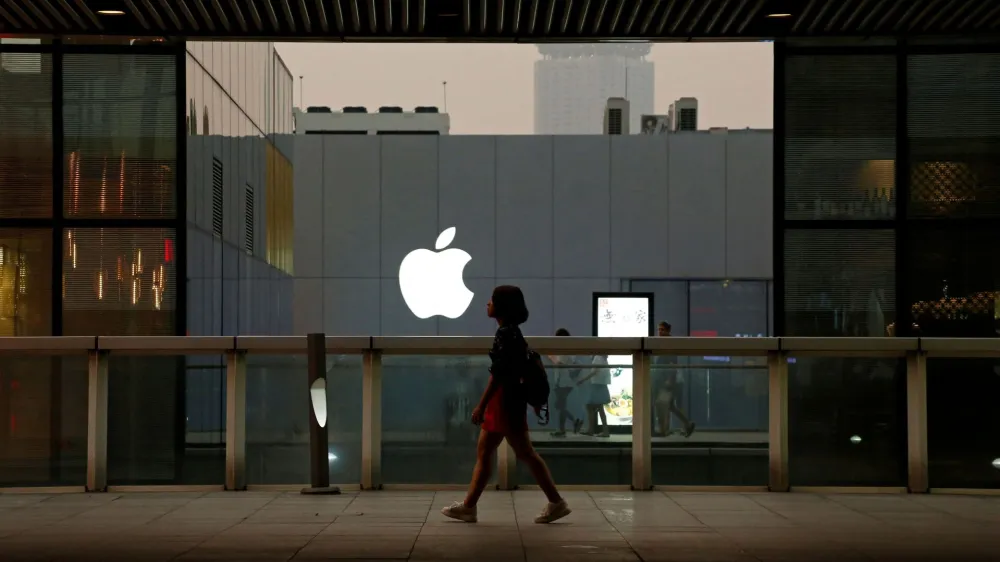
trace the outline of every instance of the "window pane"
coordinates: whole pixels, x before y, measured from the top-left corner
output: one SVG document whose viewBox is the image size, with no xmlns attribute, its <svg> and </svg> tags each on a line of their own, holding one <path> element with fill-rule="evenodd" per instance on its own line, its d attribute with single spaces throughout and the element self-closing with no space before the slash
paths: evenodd
<svg viewBox="0 0 1000 562">
<path fill-rule="evenodd" d="M 681 281 L 635 280 L 631 282 L 630 287 L 631 292 L 638 292 L 653 293 L 654 318 L 655 324 L 664 321 L 671 325 L 671 336 L 688 336 L 688 282 Z"/>
<path fill-rule="evenodd" d="M 173 229 L 104 228 L 67 229 L 63 241 L 64 285 L 64 335 L 175 335 L 175 269 L 177 256 Z"/>
<path fill-rule="evenodd" d="M 895 318 L 895 233 L 890 230 L 817 230 L 786 230 L 784 254 L 785 268 L 785 336 L 831 337 L 842 336 L 885 336 L 893 333 Z"/>
<path fill-rule="evenodd" d="M 16 229 L 0 229 L 0 336 L 51 336 L 52 301 L 51 296 L 53 286 L 52 273 L 52 232 L 47 229 L 20 230 Z"/>
<path fill-rule="evenodd" d="M 690 284 L 691 304 L 691 320 L 690 335 L 695 336 L 720 337 L 764 337 L 767 333 L 767 303 L 766 284 L 762 281 L 695 281 Z"/>
<path fill-rule="evenodd" d="M 52 142 L 52 78 L 51 55 L 39 53 L 0 53 L 0 150 L 0 218 L 29 217 L 52 217 L 52 169 L 53 165 Z"/>
<path fill-rule="evenodd" d="M 786 62 L 785 218 L 790 219 L 889 219 L 895 215 L 895 196 L 894 173 L 896 154 L 896 60 L 894 56 L 790 56 Z"/>
<path fill-rule="evenodd" d="M 163 218 L 175 216 L 176 116 L 176 82 L 174 57 L 159 55 L 67 54 L 64 59 L 65 178 L 64 182 L 65 214 L 71 217 L 102 217 Z"/>
<path fill-rule="evenodd" d="M 1000 137 L 1000 54 L 986 54 L 932 55 L 910 56 L 908 62 L 908 131 L 910 151 L 910 200 L 909 215 L 916 217 L 1000 217 Z"/>
</svg>

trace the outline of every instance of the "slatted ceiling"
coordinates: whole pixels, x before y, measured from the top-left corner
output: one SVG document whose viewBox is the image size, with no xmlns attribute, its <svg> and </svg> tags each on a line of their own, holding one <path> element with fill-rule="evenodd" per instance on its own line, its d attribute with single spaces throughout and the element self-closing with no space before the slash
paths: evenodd
<svg viewBox="0 0 1000 562">
<path fill-rule="evenodd" d="M 785 219 L 797 220 L 850 219 L 863 220 L 891 218 L 895 216 L 896 102 L 896 59 L 893 55 L 853 56 L 794 56 L 786 59 Z"/>
<path fill-rule="evenodd" d="M 909 34 L 991 34 L 1000 29 L 1000 0 L 71 0 L 6 0 L 0 7 L 0 26 L 26 33 L 93 35 L 286 38 L 293 39 L 433 39 L 445 37 L 468 40 L 623 39 L 671 39 L 742 37 L 867 36 Z M 99 14 L 102 9 L 122 9 L 125 15 L 113 16 Z M 784 18 L 767 17 L 779 13 L 791 14 Z"/>
<path fill-rule="evenodd" d="M 51 188 L 53 164 L 52 149 L 52 76 L 51 55 L 42 53 L 0 53 L 0 156 L 0 218 L 43 218 L 52 216 L 52 192 Z"/>
<path fill-rule="evenodd" d="M 64 277 L 63 294 L 64 335 L 174 335 L 175 278 L 176 252 L 174 229 L 153 228 L 75 228 L 66 230 L 62 244 Z"/>
<path fill-rule="evenodd" d="M 893 230 L 843 230 L 806 229 L 784 231 L 786 336 L 883 336 L 885 327 L 895 319 L 895 234 Z M 873 324 L 880 315 L 884 320 L 884 326 Z M 829 332 L 834 326 L 837 332 Z"/>
<path fill-rule="evenodd" d="M 908 100 L 907 125 L 910 149 L 910 198 L 909 215 L 915 217 L 1000 217 L 1000 79 L 1000 54 L 915 55 L 908 58 Z"/>
<path fill-rule="evenodd" d="M 65 54 L 64 59 L 63 86 L 64 146 L 64 209 L 67 216 L 77 218 L 113 217 L 118 218 L 171 218 L 176 216 L 176 81 L 175 59 L 169 55 L 95 54 Z"/>
</svg>

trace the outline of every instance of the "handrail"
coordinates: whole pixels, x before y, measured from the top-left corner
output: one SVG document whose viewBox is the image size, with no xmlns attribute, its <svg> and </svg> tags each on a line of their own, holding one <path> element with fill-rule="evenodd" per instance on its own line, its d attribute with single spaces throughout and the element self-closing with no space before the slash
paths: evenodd
<svg viewBox="0 0 1000 562">
<path fill-rule="evenodd" d="M 736 338 L 665 337 L 624 338 L 529 336 L 527 340 L 532 349 L 545 354 L 625 354 L 635 352 L 646 352 L 656 355 L 696 356 L 708 353 L 737 356 L 764 356 L 775 351 L 795 356 L 903 356 L 910 352 L 923 352 L 933 356 L 968 357 L 1000 356 L 1000 338 L 792 337 Z M 190 354 L 194 355 L 221 354 L 238 351 L 259 354 L 305 354 L 307 336 L 242 336 L 90 336 L 0 337 L 0 354 L 36 353 L 47 354 L 85 353 L 89 351 L 103 351 L 118 354 Z M 368 351 L 400 355 L 472 355 L 486 353 L 492 345 L 492 338 L 487 336 L 326 336 L 327 353 L 360 354 Z"/>
</svg>

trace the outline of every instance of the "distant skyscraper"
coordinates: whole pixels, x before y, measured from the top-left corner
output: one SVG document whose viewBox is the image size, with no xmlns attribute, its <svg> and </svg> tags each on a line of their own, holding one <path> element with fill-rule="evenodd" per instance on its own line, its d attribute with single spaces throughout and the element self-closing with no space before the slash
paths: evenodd
<svg viewBox="0 0 1000 562">
<path fill-rule="evenodd" d="M 630 107 L 630 131 L 640 131 L 640 115 L 654 113 L 654 90 L 653 63 L 644 59 L 650 53 L 650 45 L 646 43 L 539 45 L 539 50 L 543 58 L 535 63 L 534 106 L 535 134 L 601 134 L 603 130 L 602 116 L 608 99 L 614 97 L 628 98 Z"/>
</svg>

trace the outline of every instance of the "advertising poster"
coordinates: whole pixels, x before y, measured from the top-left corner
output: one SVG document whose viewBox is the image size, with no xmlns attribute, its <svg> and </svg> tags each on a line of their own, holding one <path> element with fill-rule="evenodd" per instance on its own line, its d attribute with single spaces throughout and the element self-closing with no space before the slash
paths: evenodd
<svg viewBox="0 0 1000 562">
<path fill-rule="evenodd" d="M 646 337 L 652 335 L 652 295 L 641 293 L 595 294 L 594 319 L 595 335 L 599 337 Z M 608 356 L 608 363 L 611 368 L 611 384 L 609 388 L 612 402 L 605 407 L 609 425 L 631 425 L 633 412 L 632 407 L 632 384 L 633 378 L 631 366 L 632 355 Z"/>
</svg>

